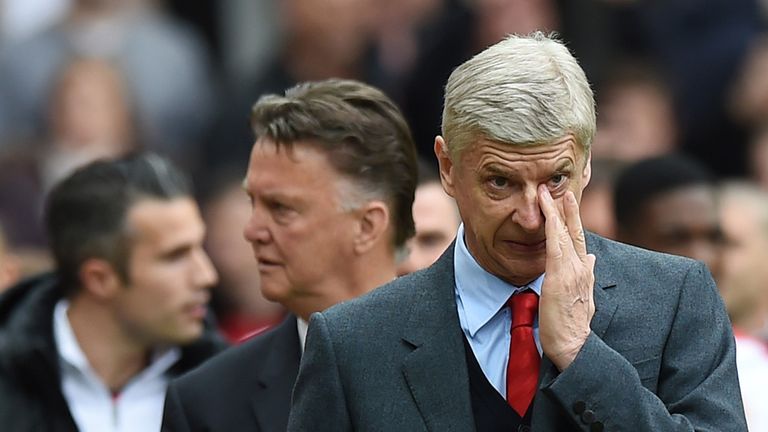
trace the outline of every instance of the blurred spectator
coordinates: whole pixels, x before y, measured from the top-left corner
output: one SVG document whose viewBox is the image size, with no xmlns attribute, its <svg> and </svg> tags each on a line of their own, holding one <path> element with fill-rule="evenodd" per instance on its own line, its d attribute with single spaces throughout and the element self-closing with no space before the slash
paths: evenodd
<svg viewBox="0 0 768 432">
<path fill-rule="evenodd" d="M 633 7 L 641 36 L 647 51 L 661 68 L 672 90 L 678 115 L 682 149 L 724 176 L 743 174 L 744 169 L 744 130 L 729 116 L 727 108 L 728 91 L 746 57 L 750 44 L 760 34 L 761 24 L 757 0 L 709 0 L 705 2 L 686 0 L 668 0 L 664 1 L 637 1 Z"/>
<path fill-rule="evenodd" d="M 624 169 L 617 180 L 614 192 L 614 202 L 617 227 L 617 240 L 648 249 L 692 258 L 705 262 L 717 281 L 719 280 L 721 265 L 722 232 L 720 226 L 714 177 L 706 167 L 687 157 L 676 155 L 670 155 L 640 161 Z"/>
<path fill-rule="evenodd" d="M 265 299 L 261 292 L 259 266 L 254 261 L 252 246 L 243 238 L 242 229 L 246 224 L 251 214 L 251 208 L 242 188 L 242 171 L 233 169 L 221 172 L 217 184 L 205 202 L 203 212 L 207 228 L 206 246 L 214 265 L 218 270 L 220 275 L 219 283 L 213 293 L 212 306 L 217 317 L 220 329 L 230 342 L 237 343 L 249 336 L 267 329 L 282 321 L 286 312 L 281 305 Z"/>
<path fill-rule="evenodd" d="M 135 130 L 131 112 L 131 102 L 119 70 L 103 60 L 95 59 L 76 59 L 65 67 L 53 90 L 48 119 L 50 134 L 45 150 L 42 174 L 43 189 L 47 191 L 56 183 L 76 168 L 96 159 L 119 156 L 135 148 L 133 137 Z"/>
<path fill-rule="evenodd" d="M 216 282 L 216 273 L 203 249 L 204 226 L 185 177 L 167 161 L 151 154 L 130 156 L 119 160 L 95 162 L 79 169 L 56 186 L 47 200 L 46 222 L 56 266 L 56 274 L 43 274 L 12 287 L 0 299 L 0 404 L 0 423 L 6 431 L 34 430 L 100 432 L 111 430 L 159 431 L 166 388 L 170 378 L 194 367 L 224 347 L 224 342 L 205 323 L 208 288 Z"/>
<path fill-rule="evenodd" d="M 398 275 L 404 275 L 427 267 L 434 263 L 452 243 L 456 235 L 461 219 L 454 199 L 445 192 L 436 169 L 422 161 L 419 166 L 419 183 L 416 190 L 413 205 L 413 217 L 416 231 L 414 236 L 407 241 L 408 256 L 399 263 L 397 269 Z"/>
<path fill-rule="evenodd" d="M 726 183 L 721 189 L 720 201 L 722 226 L 727 243 L 723 256 L 723 273 L 720 288 L 733 325 L 736 341 L 738 373 L 749 431 L 768 431 L 768 381 L 768 298 L 768 201 L 768 193 L 752 183 Z"/>
<path fill-rule="evenodd" d="M 653 1 L 629 0 L 559 0 L 563 10 L 564 34 L 567 40 L 574 43 L 572 48 L 580 59 L 584 57 L 597 65 L 598 69 L 587 67 L 592 82 L 598 83 L 610 77 L 610 64 L 622 57 L 629 56 L 647 58 L 658 66 L 658 72 L 668 86 L 674 103 L 677 124 L 679 149 L 701 161 L 722 176 L 741 175 L 744 171 L 744 129 L 731 118 L 726 108 L 729 88 L 736 77 L 753 39 L 760 34 L 762 25 L 757 0 L 675 0 Z"/>
<path fill-rule="evenodd" d="M 752 42 L 741 70 L 734 84 L 730 94 L 729 107 L 734 117 L 743 123 L 751 127 L 760 126 L 768 117 L 768 34 L 763 34 Z"/>
<path fill-rule="evenodd" d="M 59 70 L 74 57 L 102 57 L 115 64 L 125 78 L 139 125 L 138 138 L 150 148 L 165 152 L 183 162 L 195 155 L 195 144 L 200 142 L 213 114 L 211 80 L 206 50 L 192 31 L 157 10 L 149 0 L 73 0 L 73 5 L 66 18 L 44 31 L 7 48 L 0 59 L 0 101 L 0 140 L 5 142 L 39 136 L 44 129 L 46 98 Z"/>
<path fill-rule="evenodd" d="M 118 70 L 105 61 L 96 59 L 77 59 L 66 65 L 54 82 L 47 110 L 50 135 L 45 138 L 42 144 L 22 146 L 7 150 L 0 160 L 0 219 L 5 223 L 13 244 L 19 247 L 44 245 L 41 220 L 43 199 L 52 186 L 76 168 L 99 158 L 117 157 L 137 147 L 133 140 L 134 128 L 130 105 L 123 81 Z"/>
<path fill-rule="evenodd" d="M 0 293 L 15 283 L 20 278 L 20 268 L 18 258 L 12 254 L 6 241 L 4 232 L 0 224 Z"/>
<path fill-rule="evenodd" d="M 677 129 L 672 97 L 667 88 L 651 66 L 637 62 L 625 62 L 616 68 L 602 85 L 597 93 L 598 129 L 592 148 L 592 158 L 607 158 L 625 161 L 634 161 L 675 152 L 677 145 Z"/>
<path fill-rule="evenodd" d="M 220 35 L 223 65 L 228 81 L 234 83 L 248 83 L 254 77 L 259 75 L 267 62 L 273 57 L 280 44 L 280 21 L 276 19 L 279 2 L 272 0 L 228 0 L 224 2 L 216 2 L 215 6 L 218 10 Z M 175 2 L 180 5 L 189 4 L 183 0 Z"/>
<path fill-rule="evenodd" d="M 755 133 L 749 145 L 748 157 L 749 163 L 749 176 L 756 181 L 764 190 L 768 191 L 768 120 L 755 130 Z"/>
<path fill-rule="evenodd" d="M 375 43 L 375 54 L 377 58 L 377 63 L 383 72 L 382 83 L 384 89 L 398 101 L 405 97 L 402 93 L 404 81 L 410 74 L 418 61 L 422 49 L 420 35 L 422 29 L 432 21 L 437 18 L 442 11 L 444 0 L 393 0 L 386 2 L 377 2 L 375 6 L 379 8 L 374 21 Z"/>
<path fill-rule="evenodd" d="M 587 230 L 610 239 L 616 239 L 616 227 L 613 196 L 616 179 L 626 163 L 622 161 L 607 159 L 592 158 L 592 175 L 589 183 L 583 192 L 579 207 L 583 227 Z"/>
<path fill-rule="evenodd" d="M 369 54 L 373 39 L 374 0 L 279 0 L 277 4 L 278 16 L 282 31 L 281 45 L 276 51 L 273 58 L 262 68 L 259 75 L 244 82 L 235 82 L 230 88 L 232 104 L 224 112 L 217 129 L 215 138 L 207 144 L 205 162 L 225 165 L 248 159 L 254 136 L 248 122 L 248 114 L 254 101 L 264 94 L 279 93 L 299 82 L 336 78 L 347 78 L 375 84 L 377 70 Z M 205 176 L 205 167 L 201 167 L 201 174 Z"/>
</svg>

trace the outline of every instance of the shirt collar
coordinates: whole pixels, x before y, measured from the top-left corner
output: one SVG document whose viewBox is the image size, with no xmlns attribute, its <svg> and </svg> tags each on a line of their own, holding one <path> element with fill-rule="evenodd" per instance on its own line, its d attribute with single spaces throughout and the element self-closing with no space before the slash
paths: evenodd
<svg viewBox="0 0 768 432">
<path fill-rule="evenodd" d="M 456 244 L 454 251 L 454 266 L 456 287 L 457 293 L 462 303 L 466 317 L 466 324 L 472 338 L 476 332 L 490 321 L 506 303 L 509 298 L 513 293 L 527 289 L 531 289 L 540 296 L 544 273 L 529 284 L 521 287 L 515 286 L 504 281 L 488 272 L 479 265 L 468 249 L 464 237 L 464 227 L 462 223 L 458 230 Z"/>
<path fill-rule="evenodd" d="M 297 322 L 297 327 L 300 344 L 301 350 L 303 354 L 305 345 L 306 337 L 308 330 L 308 322 L 303 319 L 297 316 L 296 318 Z"/>
<path fill-rule="evenodd" d="M 81 371 L 90 370 L 90 365 L 85 355 L 81 350 L 67 316 L 67 312 L 69 305 L 68 301 L 62 299 L 56 305 L 54 311 L 54 331 L 57 350 L 61 359 L 68 364 Z"/>
</svg>

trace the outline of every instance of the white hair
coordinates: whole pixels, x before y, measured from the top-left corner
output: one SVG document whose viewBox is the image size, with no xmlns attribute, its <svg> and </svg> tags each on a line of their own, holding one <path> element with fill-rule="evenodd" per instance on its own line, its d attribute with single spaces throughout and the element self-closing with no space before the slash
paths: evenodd
<svg viewBox="0 0 768 432">
<path fill-rule="evenodd" d="M 451 75 L 446 86 L 442 126 L 442 133 L 452 157 L 478 137 L 519 146 L 547 144 L 571 134 L 587 155 L 596 130 L 594 95 L 582 69 L 563 43 L 540 32 L 526 36 L 512 35 L 478 54 L 457 68 Z"/>
</svg>

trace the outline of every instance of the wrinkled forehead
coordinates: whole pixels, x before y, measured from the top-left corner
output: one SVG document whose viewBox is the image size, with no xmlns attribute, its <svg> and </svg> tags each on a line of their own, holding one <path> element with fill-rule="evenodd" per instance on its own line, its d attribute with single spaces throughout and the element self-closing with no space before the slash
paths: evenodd
<svg viewBox="0 0 768 432">
<path fill-rule="evenodd" d="M 523 162 L 545 162 L 551 158 L 553 162 L 565 159 L 571 159 L 580 169 L 590 161 L 589 154 L 583 146 L 579 144 L 574 136 L 568 135 L 550 142 L 517 144 L 490 140 L 482 137 L 471 141 L 466 147 L 460 149 L 454 162 L 459 162 L 471 159 L 483 158 Z"/>
</svg>

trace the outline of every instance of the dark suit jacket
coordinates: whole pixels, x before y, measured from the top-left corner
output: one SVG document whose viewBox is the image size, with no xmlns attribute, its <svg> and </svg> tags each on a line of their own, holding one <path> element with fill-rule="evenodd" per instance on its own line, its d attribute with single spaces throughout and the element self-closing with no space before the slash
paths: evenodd
<svg viewBox="0 0 768 432">
<path fill-rule="evenodd" d="M 590 336 L 572 364 L 561 373 L 544 357 L 532 414 L 532 429 L 541 432 L 588 431 L 746 431 L 746 427 L 736 372 L 734 340 L 724 308 L 710 274 L 702 263 L 680 257 L 645 251 L 588 234 L 588 250 L 596 256 L 594 296 L 596 307 Z M 432 267 L 397 280 L 366 295 L 312 316 L 298 380 L 294 389 L 289 431 L 470 431 L 474 429 L 464 345 L 455 302 L 452 246 Z"/>
<path fill-rule="evenodd" d="M 225 432 L 248 431 L 286 431 L 291 393 L 298 371 L 301 352 L 295 316 L 289 315 L 279 326 L 213 358 L 198 368 L 172 382 L 167 390 L 162 430 L 170 432 L 217 431 Z"/>
</svg>

